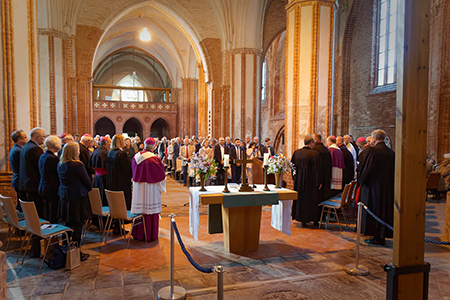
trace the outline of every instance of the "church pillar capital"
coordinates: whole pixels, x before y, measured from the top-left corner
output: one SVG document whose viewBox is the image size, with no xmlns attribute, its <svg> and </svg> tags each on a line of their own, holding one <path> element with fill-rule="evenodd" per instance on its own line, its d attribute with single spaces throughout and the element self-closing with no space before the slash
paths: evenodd
<svg viewBox="0 0 450 300">
<path fill-rule="evenodd" d="M 291 0 L 286 7 L 287 14 L 286 41 L 286 93 L 285 118 L 286 154 L 290 155 L 297 149 L 303 145 L 303 139 L 307 134 L 319 133 L 325 136 L 331 133 L 331 124 L 333 57 L 334 41 L 333 36 L 334 28 L 334 15 L 336 7 L 336 0 L 318 0 L 314 1 L 298 0 Z"/>
</svg>

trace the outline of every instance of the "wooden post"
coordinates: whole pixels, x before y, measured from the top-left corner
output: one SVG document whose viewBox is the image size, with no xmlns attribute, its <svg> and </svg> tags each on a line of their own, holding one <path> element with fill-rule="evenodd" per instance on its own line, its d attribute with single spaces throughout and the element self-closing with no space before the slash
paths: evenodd
<svg viewBox="0 0 450 300">
<path fill-rule="evenodd" d="M 395 180 L 394 239 L 393 264 L 398 267 L 422 265 L 424 261 L 425 211 L 425 203 L 427 128 L 427 111 L 429 68 L 430 0 L 406 0 L 399 1 L 398 20 L 398 56 L 396 131 L 396 157 Z M 399 275 L 397 290 L 397 299 L 422 299 L 424 274 Z"/>
</svg>

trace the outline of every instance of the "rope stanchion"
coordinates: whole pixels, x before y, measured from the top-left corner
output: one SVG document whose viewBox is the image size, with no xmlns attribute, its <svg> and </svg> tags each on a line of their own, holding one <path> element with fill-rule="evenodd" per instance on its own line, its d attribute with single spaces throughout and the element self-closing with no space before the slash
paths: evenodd
<svg viewBox="0 0 450 300">
<path fill-rule="evenodd" d="M 363 266 L 364 265 L 359 265 L 359 257 L 360 239 L 361 223 L 362 207 L 362 203 L 358 203 L 358 208 L 357 227 L 356 256 L 355 266 L 354 268 L 352 264 L 346 266 L 350 269 L 345 270 L 348 274 L 358 276 L 365 276 L 370 274 L 370 272 L 367 267 Z"/>
<path fill-rule="evenodd" d="M 158 299 L 171 300 L 186 299 L 186 290 L 179 286 L 174 286 L 174 227 L 175 219 L 174 221 L 175 214 L 170 214 L 169 216 L 171 219 L 171 232 L 170 241 L 171 245 L 170 250 L 170 286 L 164 287 L 158 291 Z"/>
<path fill-rule="evenodd" d="M 188 251 L 187 251 L 179 233 L 175 219 L 175 214 L 170 214 L 169 216 L 171 219 L 171 245 L 170 286 L 160 289 L 158 293 L 158 299 L 186 299 L 186 290 L 178 286 L 174 286 L 174 235 L 176 234 L 178 241 L 183 252 L 186 256 L 190 263 L 199 271 L 203 273 L 212 273 L 214 270 L 217 274 L 217 300 L 223 300 L 223 273 L 225 272 L 225 268 L 221 265 L 208 268 L 201 267 L 198 263 L 196 263 Z"/>
<path fill-rule="evenodd" d="M 208 268 L 206 268 L 202 267 L 195 262 L 190 254 L 186 249 L 184 244 L 182 240 L 176 224 L 175 220 L 173 219 L 172 223 L 179 243 L 181 248 L 183 252 L 186 256 L 190 263 L 199 271 L 203 273 L 211 273 L 214 271 L 214 267 Z"/>
<path fill-rule="evenodd" d="M 389 229 L 393 231 L 394 230 L 393 227 L 384 221 L 382 220 L 371 211 L 367 206 L 362 203 L 361 204 L 367 212 L 370 215 L 378 222 Z M 425 239 L 425 243 L 427 243 L 437 245 L 450 246 L 450 242 L 440 241 Z"/>
</svg>

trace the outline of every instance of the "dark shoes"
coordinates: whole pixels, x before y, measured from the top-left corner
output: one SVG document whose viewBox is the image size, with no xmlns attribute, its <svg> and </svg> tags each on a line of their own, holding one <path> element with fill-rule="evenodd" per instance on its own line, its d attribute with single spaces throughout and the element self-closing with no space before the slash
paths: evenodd
<svg viewBox="0 0 450 300">
<path fill-rule="evenodd" d="M 308 227 L 306 222 L 302 222 L 301 225 L 302 228 L 307 228 Z"/>
<path fill-rule="evenodd" d="M 363 241 L 369 244 L 384 246 L 385 246 L 385 239 L 380 239 L 372 237 L 370 237 L 370 238 Z"/>
<path fill-rule="evenodd" d="M 314 224 L 315 227 L 318 227 L 319 226 L 319 222 L 317 221 L 315 221 Z"/>
<path fill-rule="evenodd" d="M 86 261 L 90 255 L 88 253 L 84 253 L 80 251 L 80 261 Z"/>
</svg>

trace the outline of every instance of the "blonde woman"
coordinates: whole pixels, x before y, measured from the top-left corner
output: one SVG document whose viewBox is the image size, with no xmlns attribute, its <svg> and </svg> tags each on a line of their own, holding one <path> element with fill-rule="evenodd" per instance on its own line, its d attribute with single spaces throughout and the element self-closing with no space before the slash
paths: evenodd
<svg viewBox="0 0 450 300">
<path fill-rule="evenodd" d="M 205 139 L 202 144 L 202 146 L 199 151 L 199 155 L 200 154 L 207 156 L 210 159 L 214 158 L 213 157 L 214 152 L 212 148 L 210 147 L 209 142 L 207 139 Z"/>
<path fill-rule="evenodd" d="M 76 242 L 79 248 L 81 240 L 82 229 L 86 220 L 92 218 L 92 213 L 88 197 L 88 192 L 92 189 L 91 184 L 91 180 L 88 175 L 84 165 L 79 159 L 80 152 L 78 143 L 74 142 L 69 142 L 64 146 L 58 168 L 58 174 L 60 182 L 59 192 L 60 200 L 58 206 L 58 216 L 66 225 L 74 230 L 72 234 L 72 241 Z M 81 260 L 86 260 L 89 255 L 81 252 Z"/>
<path fill-rule="evenodd" d="M 132 192 L 131 188 L 132 184 L 132 174 L 131 161 L 124 149 L 126 145 L 124 136 L 120 134 L 117 134 L 113 136 L 111 143 L 111 149 L 108 153 L 106 160 L 106 189 L 114 191 L 123 191 L 127 207 L 127 211 L 131 209 L 131 200 Z"/>
<path fill-rule="evenodd" d="M 257 152 L 256 145 L 254 142 L 250 142 L 249 147 L 246 151 L 247 151 L 247 158 L 248 160 L 252 160 L 253 158 L 257 157 Z M 252 168 L 252 164 L 246 164 L 246 171 L 248 179 L 248 183 L 250 187 L 251 186 L 256 187 L 254 183 L 253 176 Z"/>
</svg>

